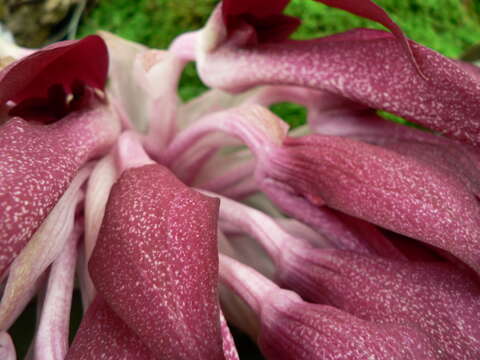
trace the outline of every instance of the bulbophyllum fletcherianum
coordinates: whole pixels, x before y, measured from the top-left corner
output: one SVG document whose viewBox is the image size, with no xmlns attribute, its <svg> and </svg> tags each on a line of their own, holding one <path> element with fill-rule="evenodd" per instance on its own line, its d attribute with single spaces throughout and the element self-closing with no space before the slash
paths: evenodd
<svg viewBox="0 0 480 360">
<path fill-rule="evenodd" d="M 289 0 L 248 1 L 226 0 L 218 5 L 203 29 L 177 37 L 168 50 L 151 49 L 104 32 L 81 40 L 61 42 L 33 52 L 5 46 L 11 62 L 0 73 L 0 276 L 3 282 L 0 306 L 0 358 L 15 359 L 15 350 L 8 331 L 30 300 L 38 294 L 39 317 L 28 357 L 35 359 L 239 359 L 227 321 L 250 335 L 267 359 L 475 359 L 479 357 L 480 245 L 480 163 L 479 152 L 480 78 L 475 67 L 445 57 L 406 38 L 402 31 L 374 1 L 320 1 L 382 24 L 392 32 L 360 29 L 304 42 L 289 39 L 301 20 L 283 14 Z M 183 104 L 176 91 L 185 64 L 195 60 L 201 78 L 210 89 L 199 97 Z M 308 108 L 308 126 L 290 132 L 286 123 L 267 109 L 271 105 L 286 100 Z M 68 343 L 72 291 L 79 287 L 85 312 L 72 344 Z M 386 121 L 376 111 L 386 110 L 423 126 L 421 130 Z"/>
</svg>

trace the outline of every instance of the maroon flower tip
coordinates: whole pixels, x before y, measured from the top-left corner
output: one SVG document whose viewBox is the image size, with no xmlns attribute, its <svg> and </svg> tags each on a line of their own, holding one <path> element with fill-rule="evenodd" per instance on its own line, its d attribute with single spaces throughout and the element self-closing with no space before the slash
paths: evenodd
<svg viewBox="0 0 480 360">
<path fill-rule="evenodd" d="M 300 19 L 282 14 L 290 0 L 272 0 L 260 1 L 250 0 L 244 1 L 228 0 L 224 0 L 222 4 L 222 17 L 229 33 L 230 33 L 246 24 L 252 26 L 255 30 L 258 42 L 281 41 L 287 39 L 298 27 L 302 23 Z M 410 45 L 407 38 L 402 30 L 381 7 L 371 0 L 315 0 L 328 6 L 344 10 L 361 17 L 380 23 L 391 31 L 400 41 L 409 59 L 421 76 L 423 75 L 415 59 Z"/>
<path fill-rule="evenodd" d="M 103 89 L 106 82 L 108 70 L 108 51 L 103 39 L 96 35 L 92 35 L 80 40 L 59 42 L 46 47 L 11 64 L 0 72 L 0 106 L 4 107 L 9 100 L 18 105 L 14 115 L 42 112 L 57 117 L 65 115 L 66 99 L 69 94 L 73 95 L 76 105 L 85 94 L 85 88 L 98 89 Z"/>
<path fill-rule="evenodd" d="M 284 40 L 297 29 L 300 24 L 300 20 L 294 17 L 283 15 L 283 11 L 291 0 L 269 0 L 260 2 L 253 0 L 242 1 L 230 0 L 225 0 L 222 4 L 222 13 L 223 19 L 229 33 L 230 33 L 246 24 L 250 25 L 255 29 L 257 41 L 261 42 L 278 41 Z"/>
</svg>

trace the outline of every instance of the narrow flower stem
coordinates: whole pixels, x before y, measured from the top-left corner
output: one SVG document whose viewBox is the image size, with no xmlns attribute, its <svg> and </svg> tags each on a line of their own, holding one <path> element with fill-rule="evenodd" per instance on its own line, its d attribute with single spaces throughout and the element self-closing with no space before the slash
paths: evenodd
<svg viewBox="0 0 480 360">
<path fill-rule="evenodd" d="M 130 168 L 140 167 L 146 165 L 154 163 L 154 161 L 150 159 L 143 148 L 138 135 L 131 131 L 127 131 L 122 134 L 117 141 L 117 145 L 114 151 L 114 155 L 116 163 L 118 174 L 120 174 L 124 171 Z"/>
<path fill-rule="evenodd" d="M 238 183 L 243 180 L 247 177 L 252 175 L 255 169 L 256 164 L 254 160 L 248 160 L 225 173 L 218 176 L 199 186 L 203 189 L 215 192 L 221 192 L 225 189 L 230 187 Z"/>
<path fill-rule="evenodd" d="M 16 354 L 15 347 L 10 336 L 7 332 L 0 332 L 0 359 L 5 360 L 16 360 Z"/>
<path fill-rule="evenodd" d="M 87 263 L 93 251 L 104 215 L 106 205 L 111 188 L 119 175 L 119 173 L 116 168 L 114 156 L 112 152 L 97 163 L 89 178 L 86 191 L 84 208 L 85 226 L 85 234 L 82 248 L 83 252 L 81 257 Z M 82 297 L 85 310 L 93 299 L 95 295 L 95 289 L 88 272 L 87 266 L 83 266 L 80 276 L 82 280 Z"/>
<path fill-rule="evenodd" d="M 220 220 L 229 223 L 254 238 L 263 246 L 278 268 L 282 260 L 282 249 L 289 248 L 307 243 L 293 237 L 281 228 L 272 218 L 257 210 L 219 195 L 203 191 L 202 192 L 210 196 L 220 198 Z"/>
<path fill-rule="evenodd" d="M 259 189 L 255 180 L 253 177 L 247 177 L 247 178 L 231 187 L 223 190 L 222 194 L 227 197 L 235 199 L 242 199 L 252 195 L 259 191 Z"/>
<path fill-rule="evenodd" d="M 216 131 L 223 132 L 240 139 L 245 143 L 256 156 L 260 156 L 266 153 L 273 146 L 279 145 L 283 140 L 289 127 L 267 109 L 260 106 L 249 105 L 207 115 L 180 133 L 166 150 L 161 161 L 168 166 L 181 154 L 198 141 L 211 133 Z"/>
<path fill-rule="evenodd" d="M 236 293 L 249 305 L 256 314 L 260 314 L 262 306 L 263 300 L 270 292 L 279 289 L 278 286 L 253 269 L 223 254 L 219 254 L 219 274 L 220 280 L 233 290 Z"/>
<path fill-rule="evenodd" d="M 208 164 L 211 159 L 222 147 L 236 145 L 238 140 L 229 137 L 219 133 L 217 134 L 213 134 L 202 139 L 186 151 L 178 156 L 170 166 L 170 167 L 175 174 L 187 184 L 193 183 L 199 174 L 204 169 L 204 165 Z M 219 168 L 215 168 L 215 172 L 219 170 Z"/>
<path fill-rule="evenodd" d="M 45 298 L 42 309 L 39 326 L 35 340 L 35 360 L 64 360 L 68 349 L 68 343 L 69 325 L 72 294 L 74 284 L 75 264 L 77 257 L 77 246 L 78 240 L 81 234 L 81 229 L 79 226 L 72 234 L 66 244 L 62 252 L 52 265 L 50 272 Z"/>
<path fill-rule="evenodd" d="M 189 32 L 182 34 L 174 39 L 170 45 L 168 50 L 176 55 L 180 60 L 187 62 L 194 61 L 195 59 L 196 47 L 197 39 L 199 36 L 200 31 L 192 31 L 194 32 Z"/>
</svg>

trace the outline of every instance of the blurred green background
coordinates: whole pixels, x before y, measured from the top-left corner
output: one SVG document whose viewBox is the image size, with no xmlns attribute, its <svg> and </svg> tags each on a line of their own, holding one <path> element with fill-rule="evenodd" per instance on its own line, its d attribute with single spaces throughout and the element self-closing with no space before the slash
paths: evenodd
<svg viewBox="0 0 480 360">
<path fill-rule="evenodd" d="M 178 35 L 184 32 L 200 28 L 206 21 L 217 0 L 181 0 L 181 6 L 178 0 L 101 0 L 95 8 L 87 14 L 79 29 L 78 35 L 82 36 L 93 33 L 99 29 L 108 30 L 127 39 L 139 42 L 155 48 L 165 48 Z M 440 52 L 446 56 L 458 58 L 475 44 L 480 42 L 480 0 L 377 0 L 376 2 L 387 10 L 391 16 L 404 30 L 410 38 Z M 383 28 L 382 26 L 370 21 L 362 19 L 340 10 L 330 8 L 318 2 L 309 0 L 293 0 L 287 8 L 287 13 L 300 17 L 303 24 L 294 36 L 299 39 L 323 36 L 355 27 Z M 201 93 L 205 88 L 196 75 L 194 64 L 187 66 L 180 85 L 180 95 L 184 101 Z M 294 127 L 305 123 L 306 113 L 304 108 L 291 104 L 278 104 L 271 108 Z"/>
</svg>

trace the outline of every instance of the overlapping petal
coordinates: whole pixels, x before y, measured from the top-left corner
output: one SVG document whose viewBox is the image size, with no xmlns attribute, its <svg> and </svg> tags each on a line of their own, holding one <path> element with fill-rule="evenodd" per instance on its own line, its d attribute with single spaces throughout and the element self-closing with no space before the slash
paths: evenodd
<svg viewBox="0 0 480 360">
<path fill-rule="evenodd" d="M 480 288 L 475 278 L 451 264 L 435 262 L 412 262 L 387 259 L 336 250 L 306 251 L 297 249 L 293 251 L 293 255 L 286 258 L 294 270 L 289 272 L 288 283 L 303 296 L 307 296 L 312 301 L 325 301 L 361 318 L 383 324 L 392 323 L 405 325 L 415 324 L 438 343 L 450 359 L 473 359 L 478 357 L 480 352 L 479 311 Z"/>
<path fill-rule="evenodd" d="M 84 197 L 80 188 L 89 174 L 91 169 L 88 167 L 81 170 L 70 186 L 42 224 L 35 233 L 31 240 L 12 264 L 10 269 L 7 283 L 0 304 L 0 329 L 7 330 L 35 294 L 42 275 L 51 263 L 56 259 L 71 237 L 79 237 L 78 230 L 74 228 L 75 220 L 75 212 L 79 201 Z"/>
<path fill-rule="evenodd" d="M 58 122 L 48 125 L 33 124 L 18 118 L 13 118 L 0 127 L 0 203 L 3 210 L 0 214 L 0 274 L 2 274 L 14 258 L 24 246 L 61 196 L 80 167 L 90 159 L 106 152 L 112 144 L 119 131 L 118 124 L 107 107 L 102 106 L 91 110 L 75 112 Z"/>
<path fill-rule="evenodd" d="M 122 359 L 135 360 L 152 360 L 156 359 L 140 339 L 109 307 L 103 299 L 97 296 L 89 307 L 82 320 L 80 327 L 65 359 L 68 360 L 93 360 L 97 359 L 114 360 Z"/>
<path fill-rule="evenodd" d="M 375 109 L 385 110 L 452 137 L 475 145 L 479 143 L 479 129 L 477 120 L 480 112 L 477 102 L 480 91 L 480 80 L 459 63 L 411 41 L 407 41 L 401 31 L 378 6 L 369 1 L 355 2 L 328 1 L 326 3 L 378 21 L 392 29 L 398 38 L 387 32 L 367 29 L 358 29 L 320 39 L 301 41 L 286 40 L 274 42 L 270 41 L 257 43 L 248 40 L 255 34 L 254 26 L 237 28 L 229 37 L 224 27 L 222 17 L 215 13 L 197 40 L 197 56 L 198 68 L 203 81 L 210 86 L 234 92 L 238 92 L 260 85 L 292 85 L 330 91 Z M 245 5 L 233 6 L 232 14 L 248 14 L 254 18 L 281 12 L 286 2 L 278 8 L 250 2 Z M 406 49 L 409 56 L 404 56 Z M 263 27 L 257 26 L 260 32 Z"/>
<path fill-rule="evenodd" d="M 381 325 L 365 321 L 330 306 L 314 304 L 305 302 L 295 293 L 281 289 L 251 269 L 221 254 L 220 261 L 220 275 L 222 280 L 236 291 L 252 308 L 260 319 L 261 326 L 258 342 L 267 359 L 320 359 L 323 354 L 343 359 L 375 358 L 384 359 L 446 359 L 446 355 L 436 349 L 436 343 L 431 341 L 422 331 L 415 327 L 387 324 Z"/>
<path fill-rule="evenodd" d="M 314 135 L 301 138 L 288 138 L 284 143 L 284 147 L 274 156 L 269 164 L 265 164 L 264 175 L 291 187 L 295 191 L 310 200 L 320 199 L 331 207 L 393 231 L 422 241 L 450 252 L 479 272 L 480 268 L 480 248 L 478 228 L 480 221 L 480 210 L 476 197 L 454 171 L 446 171 L 447 164 L 438 167 L 438 162 L 427 162 L 422 159 L 423 155 L 418 157 L 342 137 Z"/>
</svg>

